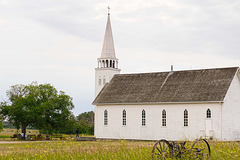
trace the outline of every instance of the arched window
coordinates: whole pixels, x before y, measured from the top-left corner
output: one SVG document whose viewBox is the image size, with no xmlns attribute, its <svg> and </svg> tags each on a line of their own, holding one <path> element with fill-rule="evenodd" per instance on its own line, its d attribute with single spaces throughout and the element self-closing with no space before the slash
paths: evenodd
<svg viewBox="0 0 240 160">
<path fill-rule="evenodd" d="M 187 127 L 188 125 L 188 112 L 185 108 L 184 113 L 184 126 Z"/>
<path fill-rule="evenodd" d="M 105 68 L 105 61 L 103 59 L 102 63 L 102 67 Z"/>
<path fill-rule="evenodd" d="M 162 112 L 162 126 L 166 126 L 166 111 L 164 109 Z"/>
<path fill-rule="evenodd" d="M 101 61 L 99 59 L 98 64 L 98 68 L 101 68 Z"/>
<path fill-rule="evenodd" d="M 211 110 L 209 109 L 207 109 L 206 116 L 207 118 L 211 118 Z"/>
<path fill-rule="evenodd" d="M 103 85 L 107 84 L 106 83 L 106 79 L 104 75 L 103 81 Z"/>
<path fill-rule="evenodd" d="M 99 77 L 99 85 L 101 85 L 101 77 Z"/>
<path fill-rule="evenodd" d="M 108 60 L 106 60 L 106 66 L 108 69 L 109 63 L 108 65 Z"/>
<path fill-rule="evenodd" d="M 126 125 L 126 110 L 124 109 L 122 113 L 123 120 L 122 124 L 125 125 Z"/>
<path fill-rule="evenodd" d="M 113 61 L 113 68 L 115 68 L 115 61 Z"/>
<path fill-rule="evenodd" d="M 104 112 L 104 125 L 108 125 L 108 113 L 106 109 Z"/>
<path fill-rule="evenodd" d="M 145 126 L 146 124 L 146 114 L 144 108 L 142 111 L 142 126 Z"/>
<path fill-rule="evenodd" d="M 110 60 L 110 67 L 112 67 L 112 60 Z"/>
</svg>

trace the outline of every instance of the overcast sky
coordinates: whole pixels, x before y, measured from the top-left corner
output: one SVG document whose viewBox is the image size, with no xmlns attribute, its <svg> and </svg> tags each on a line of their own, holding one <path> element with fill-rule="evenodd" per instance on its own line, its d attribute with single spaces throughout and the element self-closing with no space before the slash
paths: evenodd
<svg viewBox="0 0 240 160">
<path fill-rule="evenodd" d="M 6 92 L 10 86 L 17 84 L 28 84 L 34 81 L 41 83 L 49 83 L 55 86 L 59 90 L 64 91 L 73 98 L 75 108 L 73 111 L 75 115 L 88 111 L 95 110 L 91 104 L 94 98 L 94 69 L 97 65 L 97 58 L 100 57 L 107 17 L 107 7 L 110 3 L 111 11 L 111 21 L 115 45 L 116 55 L 119 60 L 119 67 L 122 73 L 157 72 L 166 71 L 170 70 L 170 65 L 174 63 L 174 70 L 182 70 L 223 67 L 240 66 L 240 0 L 169 0 L 112 0 L 110 1 L 104 0 L 0 0 L 0 55 L 1 59 L 0 68 L 0 92 L 1 100 L 6 100 Z"/>
</svg>

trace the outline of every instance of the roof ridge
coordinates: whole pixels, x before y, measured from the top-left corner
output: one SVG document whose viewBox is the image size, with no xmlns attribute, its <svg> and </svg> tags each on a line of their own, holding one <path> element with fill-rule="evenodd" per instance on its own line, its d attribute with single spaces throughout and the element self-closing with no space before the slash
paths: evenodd
<svg viewBox="0 0 240 160">
<path fill-rule="evenodd" d="M 223 69 L 227 69 L 240 68 L 238 67 L 226 67 L 222 68 L 212 68 L 200 69 L 186 70 L 188 69 L 184 70 L 176 70 L 173 72 L 179 72 L 192 71 L 196 71 L 211 70 Z M 131 73 L 121 74 L 117 74 L 118 76 L 131 75 L 147 74 L 151 74 L 164 73 L 169 73 L 172 71 L 167 71 L 159 72 L 155 71 L 157 72 L 150 72 L 136 73 Z"/>
</svg>

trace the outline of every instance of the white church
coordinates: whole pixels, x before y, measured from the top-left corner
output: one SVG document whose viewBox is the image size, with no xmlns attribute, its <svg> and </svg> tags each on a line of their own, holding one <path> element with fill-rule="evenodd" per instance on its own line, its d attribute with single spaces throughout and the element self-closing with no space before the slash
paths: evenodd
<svg viewBox="0 0 240 160">
<path fill-rule="evenodd" d="M 95 137 L 102 139 L 121 139 L 154 140 L 162 139 L 173 140 L 193 140 L 202 137 L 210 137 L 217 140 L 240 140 L 240 73 L 238 67 L 191 70 L 163 72 L 132 74 L 120 74 L 120 69 L 117 67 L 119 62 L 115 54 L 110 18 L 110 14 L 108 13 L 107 23 L 101 57 L 97 59 L 98 66 L 95 70 L 95 99 L 93 103 L 95 106 Z"/>
</svg>

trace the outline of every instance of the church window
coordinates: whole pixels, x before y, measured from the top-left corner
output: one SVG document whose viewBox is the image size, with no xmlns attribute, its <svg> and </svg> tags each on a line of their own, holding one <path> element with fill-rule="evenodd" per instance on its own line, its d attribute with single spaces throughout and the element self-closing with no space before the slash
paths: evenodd
<svg viewBox="0 0 240 160">
<path fill-rule="evenodd" d="M 109 66 L 108 61 L 107 59 L 106 61 L 106 67 L 108 67 Z"/>
<path fill-rule="evenodd" d="M 104 125 L 108 125 L 108 113 L 106 109 L 104 112 Z"/>
<path fill-rule="evenodd" d="M 124 109 L 122 113 L 123 119 L 123 125 L 126 125 L 126 110 Z"/>
<path fill-rule="evenodd" d="M 98 61 L 98 68 L 102 67 L 101 66 L 101 61 Z"/>
<path fill-rule="evenodd" d="M 115 61 L 113 61 L 113 68 L 115 68 Z"/>
<path fill-rule="evenodd" d="M 164 109 L 162 112 L 162 126 L 166 126 L 166 111 Z"/>
<path fill-rule="evenodd" d="M 145 126 L 146 124 L 146 115 L 145 110 L 142 110 L 142 126 Z"/>
<path fill-rule="evenodd" d="M 104 69 L 105 67 L 105 61 L 103 59 L 102 63 L 104 64 L 102 65 Z"/>
<path fill-rule="evenodd" d="M 104 76 L 103 81 L 103 85 L 107 84 L 106 83 L 106 78 Z"/>
<path fill-rule="evenodd" d="M 110 60 L 110 67 L 112 67 L 112 60 Z"/>
<path fill-rule="evenodd" d="M 101 85 L 101 77 L 99 77 L 99 85 Z"/>
<path fill-rule="evenodd" d="M 211 118 L 211 110 L 209 109 L 207 109 L 206 116 L 207 118 Z"/>
<path fill-rule="evenodd" d="M 184 113 L 184 126 L 187 127 L 188 125 L 188 112 L 185 108 Z"/>
</svg>

